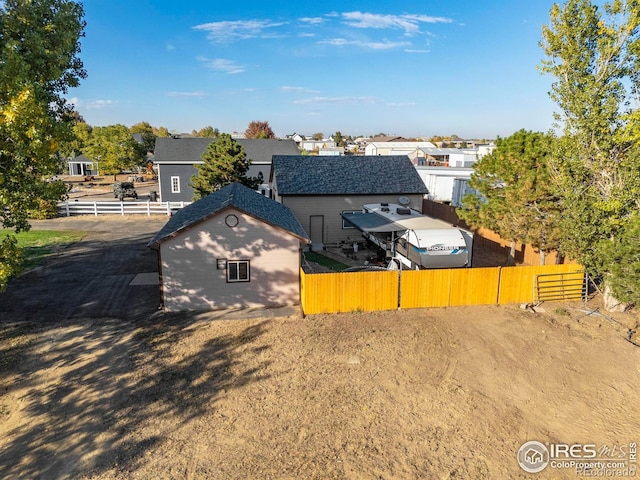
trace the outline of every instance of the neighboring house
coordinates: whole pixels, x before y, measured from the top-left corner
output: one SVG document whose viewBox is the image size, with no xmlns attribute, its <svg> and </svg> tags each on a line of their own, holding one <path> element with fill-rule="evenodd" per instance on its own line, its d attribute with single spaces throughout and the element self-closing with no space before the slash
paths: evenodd
<svg viewBox="0 0 640 480">
<path fill-rule="evenodd" d="M 215 139 L 197 137 L 179 138 L 157 138 L 154 159 L 154 165 L 158 169 L 159 192 L 161 201 L 193 201 L 193 190 L 190 186 L 190 178 L 198 172 L 195 165 L 203 163 L 201 156 Z M 261 175 L 265 180 L 269 178 L 272 156 L 277 154 L 284 155 L 299 155 L 299 150 L 293 140 L 267 139 L 235 139 L 244 149 L 247 157 L 252 163 L 247 173 L 247 177 L 257 177 Z"/>
<path fill-rule="evenodd" d="M 97 168 L 94 168 L 94 162 L 84 155 L 80 155 L 68 160 L 68 170 L 70 176 L 80 176 L 97 175 Z"/>
<path fill-rule="evenodd" d="M 299 145 L 304 139 L 305 141 L 305 137 L 297 133 L 292 133 L 294 134 L 286 135 L 285 138 L 287 139 L 291 139 Z"/>
<path fill-rule="evenodd" d="M 354 156 L 274 156 L 270 180 L 273 198 L 289 207 L 309 234 L 314 249 L 322 248 L 326 244 L 336 244 L 348 239 L 360 238 L 360 233 L 351 225 L 342 221 L 341 213 L 361 211 L 364 204 L 388 202 L 401 204 L 421 212 L 423 196 L 429 192 L 417 173 L 415 168 L 406 156 L 380 156 L 376 157 Z"/>
<path fill-rule="evenodd" d="M 325 148 L 321 148 L 318 153 L 321 156 L 337 156 L 344 155 L 344 147 L 327 147 Z"/>
<path fill-rule="evenodd" d="M 471 168 L 440 166 L 422 166 L 418 165 L 414 167 L 429 192 L 427 198 L 431 200 L 446 203 L 452 202 L 454 197 L 454 185 L 461 182 L 466 184 L 474 170 Z M 460 196 L 468 193 L 466 185 L 460 184 L 456 186 L 456 195 Z"/>
<path fill-rule="evenodd" d="M 365 146 L 365 155 L 369 156 L 388 155 L 406 155 L 412 159 L 419 156 L 419 150 L 422 148 L 435 148 L 434 144 L 430 142 L 424 142 L 392 141 L 380 142 L 372 141 Z"/>
<path fill-rule="evenodd" d="M 426 165 L 437 166 L 466 167 L 471 167 L 480 157 L 478 151 L 475 149 L 438 148 L 437 148 L 419 148 L 418 155 L 414 160 L 414 164 L 422 166 L 428 166 Z"/>
<path fill-rule="evenodd" d="M 162 304 L 166 311 L 207 310 L 236 307 L 273 306 L 299 304 L 299 280 L 301 245 L 309 242 L 308 236 L 289 208 L 253 191 L 238 183 L 233 183 L 178 211 L 147 245 L 157 250 L 158 256 Z"/>
<path fill-rule="evenodd" d="M 300 144 L 300 149 L 311 152 L 322 149 L 327 148 L 331 148 L 336 147 L 335 141 L 331 139 L 315 140 L 309 139 L 305 139 Z"/>
</svg>

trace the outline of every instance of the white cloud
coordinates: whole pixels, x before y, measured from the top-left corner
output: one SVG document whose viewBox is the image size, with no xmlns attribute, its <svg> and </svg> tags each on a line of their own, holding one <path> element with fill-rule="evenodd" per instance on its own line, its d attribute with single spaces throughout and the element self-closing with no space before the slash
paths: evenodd
<svg viewBox="0 0 640 480">
<path fill-rule="evenodd" d="M 399 29 L 404 30 L 406 35 L 411 35 L 420 33 L 420 24 L 427 23 L 431 24 L 436 23 L 452 23 L 451 19 L 444 17 L 435 17 L 424 15 L 411 14 L 397 15 L 386 15 L 354 11 L 356 12 L 346 12 L 341 15 L 347 25 L 357 28 L 390 29 Z"/>
<path fill-rule="evenodd" d="M 73 105 L 76 110 L 82 109 L 85 110 L 99 110 L 110 106 L 116 103 L 112 100 L 105 100 L 101 99 L 84 101 L 76 97 L 67 100 L 68 103 Z"/>
<path fill-rule="evenodd" d="M 207 32 L 207 38 L 216 43 L 228 43 L 234 41 L 255 38 L 268 38 L 277 36 L 268 30 L 288 24 L 286 22 L 275 22 L 268 20 L 240 20 L 238 21 L 228 21 L 214 22 L 197 25 L 191 28 L 195 30 Z"/>
<path fill-rule="evenodd" d="M 191 97 L 200 98 L 205 97 L 208 95 L 207 94 L 201 91 L 186 92 L 174 91 L 169 91 L 171 92 L 167 92 L 167 96 L 174 97 Z"/>
<path fill-rule="evenodd" d="M 280 90 L 285 92 L 304 93 L 319 93 L 319 91 L 315 90 L 308 89 L 304 87 L 292 86 L 283 86 L 279 88 L 281 89 Z"/>
<path fill-rule="evenodd" d="M 340 96 L 336 97 L 320 96 L 306 98 L 293 101 L 294 104 L 301 105 L 344 104 L 342 105 L 382 105 L 388 107 L 403 107 L 416 105 L 416 102 L 391 102 L 375 96 Z"/>
<path fill-rule="evenodd" d="M 242 73 L 246 71 L 246 67 L 238 64 L 232 60 L 222 59 L 208 59 L 204 57 L 198 57 L 198 60 L 205 64 L 208 68 L 225 73 L 230 74 L 235 74 Z"/>
<path fill-rule="evenodd" d="M 327 44 L 337 46 L 345 46 L 350 45 L 377 50 L 385 50 L 397 48 L 405 46 L 410 46 L 411 42 L 393 42 L 385 40 L 379 42 L 356 40 L 349 40 L 342 38 L 336 38 L 317 42 L 320 44 Z"/>
<path fill-rule="evenodd" d="M 301 22 L 310 24 L 315 25 L 323 23 L 325 21 L 324 18 L 320 17 L 305 17 L 300 19 Z"/>
<path fill-rule="evenodd" d="M 346 96 L 336 97 L 317 96 L 293 101 L 294 104 L 304 105 L 315 104 L 334 104 L 338 103 L 345 104 L 376 104 L 383 103 L 380 98 L 368 96 Z"/>
<path fill-rule="evenodd" d="M 169 52 L 172 52 L 176 50 L 175 46 L 171 44 L 167 44 L 166 46 L 166 50 Z"/>
</svg>

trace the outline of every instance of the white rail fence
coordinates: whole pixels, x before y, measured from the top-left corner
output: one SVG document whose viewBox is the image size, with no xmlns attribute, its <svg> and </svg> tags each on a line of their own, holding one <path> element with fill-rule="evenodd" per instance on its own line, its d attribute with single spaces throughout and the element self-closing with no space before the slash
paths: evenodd
<svg viewBox="0 0 640 480">
<path fill-rule="evenodd" d="M 103 214 L 117 215 L 142 214 L 149 216 L 152 215 L 165 215 L 170 216 L 176 211 L 190 204 L 192 202 L 137 202 L 95 201 L 91 202 L 69 201 L 58 203 L 59 213 L 64 216 L 83 215 L 92 215 L 97 216 Z"/>
</svg>

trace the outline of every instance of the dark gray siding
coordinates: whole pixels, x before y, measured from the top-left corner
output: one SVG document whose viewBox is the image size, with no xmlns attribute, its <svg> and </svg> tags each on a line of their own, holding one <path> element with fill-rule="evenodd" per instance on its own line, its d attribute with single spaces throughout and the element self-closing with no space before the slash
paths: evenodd
<svg viewBox="0 0 640 480">
<path fill-rule="evenodd" d="M 193 189 L 189 186 L 191 177 L 197 173 L 197 170 L 193 164 L 158 164 L 159 171 L 158 174 L 159 181 L 160 197 L 161 201 L 169 201 L 173 202 L 186 201 L 191 202 L 193 199 Z M 180 193 L 172 193 L 171 180 L 174 176 L 179 177 Z"/>
</svg>

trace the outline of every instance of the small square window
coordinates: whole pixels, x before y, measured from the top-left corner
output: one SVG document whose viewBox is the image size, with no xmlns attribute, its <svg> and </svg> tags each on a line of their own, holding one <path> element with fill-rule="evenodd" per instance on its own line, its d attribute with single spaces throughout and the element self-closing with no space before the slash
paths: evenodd
<svg viewBox="0 0 640 480">
<path fill-rule="evenodd" d="M 231 260 L 227 262 L 227 282 L 231 283 L 240 282 L 250 282 L 250 262 L 247 260 Z"/>
</svg>

